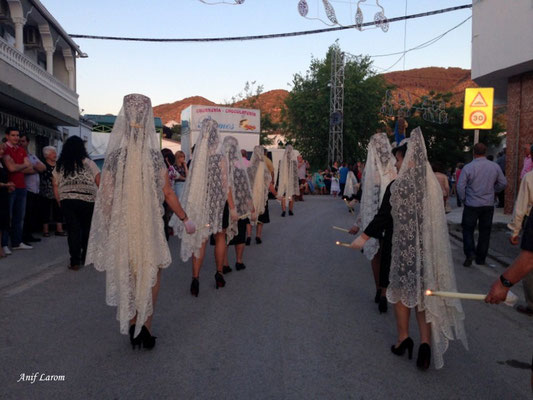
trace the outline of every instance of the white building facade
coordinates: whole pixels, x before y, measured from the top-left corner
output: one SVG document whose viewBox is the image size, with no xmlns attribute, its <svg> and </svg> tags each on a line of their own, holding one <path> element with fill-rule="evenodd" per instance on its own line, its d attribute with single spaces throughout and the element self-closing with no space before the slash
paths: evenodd
<svg viewBox="0 0 533 400">
<path fill-rule="evenodd" d="M 39 0 L 0 0 L 0 128 L 3 132 L 6 127 L 13 126 L 30 135 L 32 150 L 39 154 L 41 148 L 50 144 L 55 146 L 69 135 L 64 129 L 58 127 L 78 127 L 80 114 L 76 89 L 76 58 L 86 56 Z"/>
<path fill-rule="evenodd" d="M 519 178 L 525 154 L 525 148 L 533 143 L 533 0 L 473 0 L 472 38 L 472 79 L 481 86 L 495 87 L 495 104 L 507 104 L 506 166 L 506 175 L 508 182 L 506 193 L 505 210 L 507 214 L 511 212 L 519 185 Z"/>
</svg>

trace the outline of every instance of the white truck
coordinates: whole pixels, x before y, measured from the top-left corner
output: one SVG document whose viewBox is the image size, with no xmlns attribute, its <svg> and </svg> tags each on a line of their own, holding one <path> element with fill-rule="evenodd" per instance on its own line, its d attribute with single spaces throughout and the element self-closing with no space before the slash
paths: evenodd
<svg viewBox="0 0 533 400">
<path fill-rule="evenodd" d="M 181 148 L 185 153 L 188 160 L 191 155 L 191 148 L 196 142 L 199 136 L 202 122 L 207 116 L 218 122 L 221 141 L 227 136 L 233 136 L 238 140 L 240 148 L 244 149 L 248 152 L 252 152 L 254 147 L 260 143 L 260 110 L 236 108 L 217 106 L 191 105 L 182 111 L 181 116 Z"/>
</svg>

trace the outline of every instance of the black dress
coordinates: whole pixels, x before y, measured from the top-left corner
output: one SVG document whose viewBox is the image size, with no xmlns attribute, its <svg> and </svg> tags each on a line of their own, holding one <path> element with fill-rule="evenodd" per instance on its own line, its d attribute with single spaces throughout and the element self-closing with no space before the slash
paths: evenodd
<svg viewBox="0 0 533 400">
<path fill-rule="evenodd" d="M 8 188 L 2 186 L 0 189 L 0 230 L 5 230 L 9 229 L 9 197 Z M 0 162 L 0 183 L 8 183 L 9 179 L 8 172 L 4 165 Z"/>
<path fill-rule="evenodd" d="M 379 283 L 380 287 L 385 288 L 389 286 L 389 275 L 391 262 L 392 250 L 393 224 L 393 220 L 391 212 L 392 208 L 390 202 L 392 181 L 387 187 L 379 209 L 377 213 L 364 231 L 367 236 L 375 238 L 379 240 L 381 253 Z"/>
</svg>

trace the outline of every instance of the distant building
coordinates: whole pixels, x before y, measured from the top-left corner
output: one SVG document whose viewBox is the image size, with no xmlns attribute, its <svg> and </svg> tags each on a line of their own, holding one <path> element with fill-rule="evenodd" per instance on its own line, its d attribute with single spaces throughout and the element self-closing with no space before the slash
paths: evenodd
<svg viewBox="0 0 533 400">
<path fill-rule="evenodd" d="M 57 127 L 79 127 L 79 114 L 78 95 L 76 91 L 76 57 L 87 57 L 44 6 L 37 0 L 0 0 L 0 127 L 3 131 L 8 126 L 14 126 L 33 137 L 31 147 L 38 155 L 43 147 L 50 144 L 57 145 L 67 137 L 69 133 Z"/>
<path fill-rule="evenodd" d="M 519 186 L 519 177 L 524 157 L 524 145 L 533 143 L 533 82 L 533 0 L 523 0 L 503 1 L 499 0 L 473 0 L 472 38 L 472 79 L 481 86 L 495 87 L 495 104 L 507 104 L 506 167 L 506 174 L 508 182 L 505 213 L 511 213 Z"/>
<path fill-rule="evenodd" d="M 90 140 L 87 146 L 89 155 L 96 160 L 103 160 L 109 139 L 109 135 L 112 131 L 116 118 L 116 116 L 108 114 L 106 115 L 86 114 L 83 118 L 91 123 L 92 127 L 92 131 L 90 136 Z M 163 124 L 161 118 L 155 116 L 154 121 L 156 132 L 161 136 L 163 132 Z M 175 145 L 180 145 L 177 142 L 165 140 L 163 141 L 168 142 L 173 146 L 168 146 L 175 151 L 180 149 L 178 148 L 174 150 Z"/>
</svg>

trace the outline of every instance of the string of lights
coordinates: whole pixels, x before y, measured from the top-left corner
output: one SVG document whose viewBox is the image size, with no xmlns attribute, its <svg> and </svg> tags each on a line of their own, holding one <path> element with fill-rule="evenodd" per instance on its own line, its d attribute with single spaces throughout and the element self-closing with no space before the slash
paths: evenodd
<svg viewBox="0 0 533 400">
<path fill-rule="evenodd" d="M 85 39 L 124 41 L 155 42 L 176 42 L 180 43 L 189 42 L 218 42 L 239 41 L 262 40 L 310 35 L 344 30 L 357 28 L 357 25 L 339 26 L 314 30 L 310 30 L 284 33 L 245 36 L 223 37 L 199 38 L 151 38 L 129 37 L 106 36 L 79 34 L 70 34 L 71 38 Z M 463 5 L 421 13 L 397 17 L 388 19 L 389 24 L 395 22 L 431 16 L 466 9 L 472 8 L 472 4 L 467 4 Z M 379 24 L 375 21 L 365 23 L 361 23 L 361 27 L 373 27 Z"/>
</svg>

